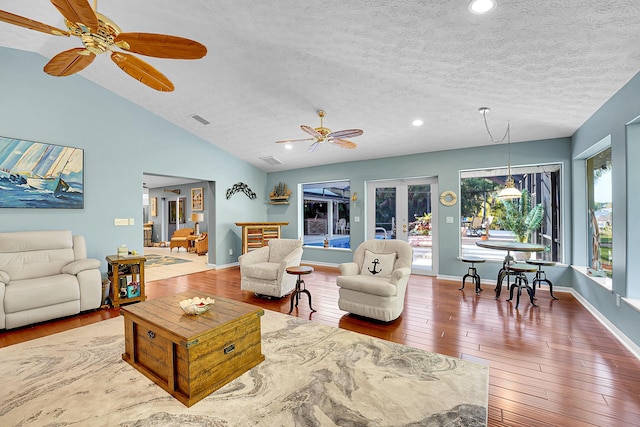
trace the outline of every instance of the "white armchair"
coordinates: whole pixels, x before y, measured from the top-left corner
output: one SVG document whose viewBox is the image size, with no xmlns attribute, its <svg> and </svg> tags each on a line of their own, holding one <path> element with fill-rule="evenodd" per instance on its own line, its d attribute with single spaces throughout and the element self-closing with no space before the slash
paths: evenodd
<svg viewBox="0 0 640 427">
<path fill-rule="evenodd" d="M 342 310 L 358 315 L 387 322 L 394 320 L 400 316 L 404 307 L 404 300 L 413 258 L 413 249 L 407 242 L 396 240 L 367 240 L 357 247 L 354 253 L 353 262 L 344 263 L 339 265 L 341 275 L 336 278 L 339 289 L 338 307 Z"/>
<path fill-rule="evenodd" d="M 239 256 L 241 279 L 241 290 L 248 290 L 260 295 L 280 298 L 292 292 L 295 287 L 297 277 L 286 273 L 286 268 L 300 265 L 303 252 L 301 240 L 291 239 L 271 239 L 266 246 Z"/>
</svg>

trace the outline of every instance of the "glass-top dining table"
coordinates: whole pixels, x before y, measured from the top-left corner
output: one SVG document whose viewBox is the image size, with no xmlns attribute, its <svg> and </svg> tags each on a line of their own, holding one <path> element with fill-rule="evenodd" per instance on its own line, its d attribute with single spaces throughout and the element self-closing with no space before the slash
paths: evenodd
<svg viewBox="0 0 640 427">
<path fill-rule="evenodd" d="M 496 293 L 495 300 L 500 297 L 502 286 L 502 282 L 507 275 L 507 289 L 509 286 L 509 275 L 506 267 L 512 262 L 514 262 L 514 258 L 511 256 L 511 252 L 543 252 L 546 248 L 544 245 L 532 243 L 511 241 L 489 240 L 476 241 L 476 246 L 484 248 L 498 250 L 506 250 L 507 254 L 504 259 L 502 268 L 499 270 L 497 280 L 495 291 Z"/>
</svg>

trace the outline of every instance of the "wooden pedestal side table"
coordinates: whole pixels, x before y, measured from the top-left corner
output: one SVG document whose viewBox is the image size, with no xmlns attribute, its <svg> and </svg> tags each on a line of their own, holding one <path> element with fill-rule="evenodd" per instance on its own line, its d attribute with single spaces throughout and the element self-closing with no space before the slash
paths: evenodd
<svg viewBox="0 0 640 427">
<path fill-rule="evenodd" d="M 301 278 L 302 275 L 306 275 L 311 273 L 314 271 L 313 267 L 307 266 L 295 266 L 286 268 L 286 272 L 289 274 L 296 275 L 298 276 L 296 283 L 296 287 L 291 296 L 291 301 L 290 310 L 288 314 L 292 313 L 294 306 L 294 299 L 296 308 L 298 306 L 299 298 L 301 293 L 305 293 L 308 297 L 309 301 L 309 306 L 312 312 L 317 312 L 312 308 L 311 297 L 311 293 L 307 290 L 304 282 Z"/>
</svg>

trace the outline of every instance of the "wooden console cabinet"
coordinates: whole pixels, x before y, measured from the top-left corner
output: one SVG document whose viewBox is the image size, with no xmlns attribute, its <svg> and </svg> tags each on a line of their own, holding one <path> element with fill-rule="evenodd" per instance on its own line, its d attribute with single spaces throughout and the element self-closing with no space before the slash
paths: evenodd
<svg viewBox="0 0 640 427">
<path fill-rule="evenodd" d="M 120 256 L 114 255 L 110 255 L 106 257 L 108 265 L 108 278 L 111 283 L 110 292 L 110 298 L 113 306 L 117 307 L 122 304 L 146 300 L 145 290 L 144 269 L 145 256 L 136 255 Z"/>
<path fill-rule="evenodd" d="M 287 222 L 236 222 L 235 225 L 242 227 L 242 255 L 248 252 L 267 245 L 269 239 L 281 238 L 281 227 L 290 224 Z"/>
</svg>

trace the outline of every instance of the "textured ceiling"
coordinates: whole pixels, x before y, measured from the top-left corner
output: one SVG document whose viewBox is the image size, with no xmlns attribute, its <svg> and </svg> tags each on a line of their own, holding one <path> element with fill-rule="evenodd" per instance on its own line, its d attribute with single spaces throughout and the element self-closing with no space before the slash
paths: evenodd
<svg viewBox="0 0 640 427">
<path fill-rule="evenodd" d="M 190 38 L 207 45 L 208 53 L 204 59 L 190 62 L 142 57 L 172 80 L 177 90 L 160 94 L 123 74 L 105 54 L 79 74 L 267 172 L 333 163 L 491 144 L 477 109 L 482 106 L 490 107 L 489 123 L 494 135 L 503 135 L 508 120 L 512 122 L 512 142 L 569 136 L 607 100 L 640 70 L 640 2 L 636 0 L 546 0 L 542 1 L 500 0 L 497 9 L 487 16 L 468 13 L 466 1 L 389 1 L 385 2 L 330 0 L 306 2 L 284 0 L 263 2 L 240 0 L 101 0 L 97 10 L 113 20 L 125 31 L 164 33 Z M 51 36 L 0 22 L 0 45 L 41 53 L 44 65 L 54 54 L 80 45 L 79 40 Z M 360 147 L 351 151 L 327 143 L 311 154 L 306 151 L 310 143 L 299 141 L 291 151 L 274 141 L 306 137 L 299 125 L 319 126 L 318 109 L 326 110 L 324 125 L 332 129 L 362 128 L 365 134 L 352 140 Z M 48 0 L 23 0 L 1 3 L 1 9 L 64 29 L 62 17 Z M 259 158 L 274 156 L 283 163 L 271 166 Z M 195 113 L 211 122 L 204 126 L 190 117 Z M 426 124 L 413 128 L 411 122 L 420 117 Z"/>
</svg>

